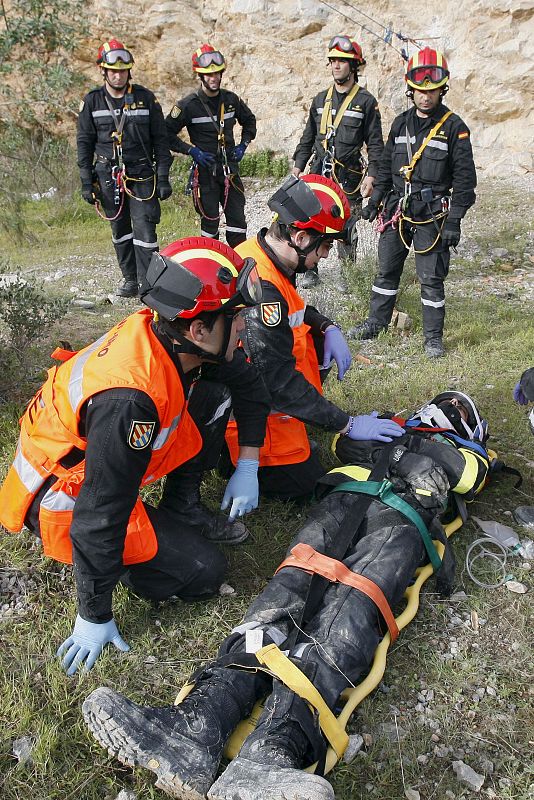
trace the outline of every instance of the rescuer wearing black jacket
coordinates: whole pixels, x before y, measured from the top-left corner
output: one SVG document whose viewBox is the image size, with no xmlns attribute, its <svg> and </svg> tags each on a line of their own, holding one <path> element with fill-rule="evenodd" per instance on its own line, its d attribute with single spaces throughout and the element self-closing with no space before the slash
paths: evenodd
<svg viewBox="0 0 534 800">
<path fill-rule="evenodd" d="M 356 339 L 375 338 L 390 322 L 404 264 L 412 243 L 414 247 L 417 275 L 420 282 L 425 350 L 429 359 L 444 356 L 443 333 L 445 314 L 445 296 L 444 281 L 449 271 L 450 247 L 456 247 L 460 239 L 460 222 L 475 201 L 476 175 L 469 130 L 465 123 L 442 104 L 441 100 L 446 91 L 449 72 L 443 54 L 428 47 L 414 55 L 408 64 L 405 78 L 409 87 L 407 94 L 413 98 L 414 107 L 400 115 L 394 120 L 384 151 L 374 189 L 368 205 L 363 211 L 363 217 L 372 221 L 376 219 L 381 202 L 384 208 L 378 225 L 381 232 L 378 249 L 379 269 L 374 281 L 368 318 L 348 333 Z"/>
<path fill-rule="evenodd" d="M 334 81 L 334 86 L 320 92 L 313 100 L 304 132 L 295 151 L 293 174 L 298 177 L 311 159 L 310 172 L 332 177 L 339 182 L 346 194 L 350 204 L 352 217 L 355 221 L 361 217 L 362 198 L 369 196 L 372 191 L 384 145 L 382 136 L 381 119 L 376 99 L 364 88 L 358 85 L 358 68 L 365 65 L 361 46 L 346 35 L 334 36 L 329 43 L 328 56 Z M 338 251 L 341 258 L 356 259 L 357 239 L 356 228 L 353 228 L 352 240 L 349 244 L 338 243 Z M 318 284 L 318 271 L 307 271 L 301 284 L 305 288 Z M 365 176 L 361 151 L 365 144 L 367 150 L 368 168 Z"/>
<path fill-rule="evenodd" d="M 208 44 L 204 44 L 192 55 L 192 68 L 200 77 L 201 85 L 199 90 L 176 102 L 166 120 L 170 149 L 174 152 L 192 157 L 195 163 L 192 185 L 194 206 L 201 218 L 201 235 L 218 239 L 221 208 L 226 220 L 226 240 L 230 246 L 235 247 L 246 239 L 245 196 L 238 166 L 249 144 L 256 137 L 256 118 L 246 104 L 233 92 L 219 88 L 226 64 L 221 53 Z M 236 145 L 234 131 L 236 123 L 242 127 L 240 144 Z M 186 127 L 191 144 L 186 143 L 178 134 Z"/>
<path fill-rule="evenodd" d="M 418 567 L 432 560 L 440 593 L 451 592 L 454 566 L 451 547 L 446 546 L 442 562 L 423 537 L 445 540 L 440 518 L 449 499 L 454 516 L 455 502 L 471 501 L 484 485 L 490 461 L 484 444 L 488 429 L 470 396 L 458 391 L 441 393 L 404 423 L 405 435 L 392 446 L 339 437 L 335 451 L 343 464 L 327 474 L 317 486 L 319 501 L 291 544 L 287 557 L 260 595 L 252 602 L 243 620 L 221 644 L 218 658 L 200 667 L 189 682 L 193 689 L 177 705 L 158 708 L 138 705 L 109 688 L 98 688 L 83 704 L 84 718 L 98 741 L 124 764 L 138 764 L 157 773 L 157 785 L 173 797 L 229 800 L 334 800 L 333 788 L 323 777 L 303 770 L 325 757 L 325 714 L 313 693 L 305 688 L 307 678 L 330 710 L 335 709 L 344 690 L 358 685 L 369 670 L 377 646 L 389 628 L 393 642 L 398 630 L 390 610 L 400 602 Z M 238 754 L 213 785 L 227 740 L 238 723 L 249 715 L 257 699 L 268 695 L 256 727 L 246 738 Z M 380 461 L 386 480 L 380 495 L 371 493 L 369 506 L 361 508 L 368 498 L 356 490 L 372 487 L 371 472 Z M 275 647 L 288 652 L 296 674 L 277 655 Z M 349 545 L 340 553 L 335 550 L 339 537 Z M 268 668 L 268 676 L 256 669 Z"/>
<path fill-rule="evenodd" d="M 161 107 L 154 94 L 142 86 L 130 83 L 130 71 L 134 61 L 133 56 L 121 43 L 113 39 L 99 47 L 97 63 L 102 67 L 104 85 L 88 93 L 81 103 L 78 121 L 77 148 L 83 199 L 92 204 L 98 201 L 111 225 L 112 239 L 124 281 L 115 294 L 124 297 L 134 297 L 145 288 L 145 277 L 152 253 L 158 249 L 156 225 L 160 220 L 160 200 L 168 199 L 172 192 L 168 176 L 172 159 L 168 145 L 165 124 Z"/>
</svg>

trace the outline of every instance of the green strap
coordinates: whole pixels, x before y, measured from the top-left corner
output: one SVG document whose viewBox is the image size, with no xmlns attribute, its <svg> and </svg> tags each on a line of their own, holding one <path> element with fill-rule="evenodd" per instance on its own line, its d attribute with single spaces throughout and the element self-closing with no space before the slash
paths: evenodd
<svg viewBox="0 0 534 800">
<path fill-rule="evenodd" d="M 441 568 L 441 560 L 428 530 L 423 520 L 417 511 L 410 506 L 407 502 L 394 493 L 391 482 L 386 479 L 381 482 L 371 481 L 347 481 L 337 485 L 332 492 L 348 492 L 364 494 L 375 496 L 383 503 L 399 511 L 417 527 L 423 541 L 427 554 L 435 572 Z"/>
</svg>

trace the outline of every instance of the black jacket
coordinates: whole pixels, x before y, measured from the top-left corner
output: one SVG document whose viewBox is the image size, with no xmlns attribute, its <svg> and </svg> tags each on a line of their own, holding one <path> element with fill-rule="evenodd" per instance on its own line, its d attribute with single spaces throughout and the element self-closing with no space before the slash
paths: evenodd
<svg viewBox="0 0 534 800">
<path fill-rule="evenodd" d="M 378 163 L 384 147 L 382 134 L 381 119 L 376 99 L 365 89 L 360 87 L 343 116 L 335 134 L 335 155 L 337 160 L 347 167 L 359 168 L 360 160 L 360 152 L 364 144 L 367 146 L 368 174 L 373 177 L 377 175 Z M 315 157 L 312 167 L 313 172 L 320 172 L 320 164 L 326 153 L 322 143 L 324 135 L 320 134 L 320 124 L 326 96 L 328 90 L 323 90 L 314 98 L 303 134 L 293 156 L 297 168 L 303 170 L 313 153 Z M 332 98 L 333 117 L 346 96 L 334 90 Z"/>
<path fill-rule="evenodd" d="M 160 423 L 155 405 L 149 396 L 137 389 L 117 388 L 103 391 L 92 397 L 82 410 L 81 429 L 88 446 L 85 452 L 75 449 L 67 456 L 69 465 L 74 465 L 85 458 L 85 478 L 75 504 L 70 532 L 73 548 L 73 559 L 78 599 L 78 610 L 83 618 L 92 622 L 106 622 L 112 618 L 112 593 L 124 569 L 122 558 L 127 525 L 151 456 L 151 448 L 135 449 L 127 445 L 133 419 L 155 424 L 153 437 L 157 437 Z M 267 416 L 270 410 L 269 397 L 255 369 L 247 362 L 243 351 L 236 351 L 232 362 L 202 367 L 201 376 L 206 371 L 208 380 L 223 383 L 230 388 L 234 415 L 238 423 L 239 445 L 259 446 L 263 444 Z M 40 499 L 50 484 L 46 483 L 33 503 L 26 520 L 28 527 L 38 533 L 38 512 Z M 159 337 L 178 369 L 187 396 L 192 381 L 191 373 L 184 375 L 178 360 L 167 345 L 168 340 Z"/>
<path fill-rule="evenodd" d="M 279 302 L 281 309 L 281 322 L 274 327 L 267 327 L 262 319 L 261 306 L 256 306 L 244 312 L 245 330 L 242 337 L 245 350 L 260 374 L 270 395 L 273 408 L 281 412 L 286 413 L 304 422 L 332 431 L 339 431 L 347 425 L 349 415 L 329 401 L 311 385 L 297 368 L 293 352 L 293 334 L 289 323 L 287 303 L 277 288 L 267 280 L 262 280 L 263 292 L 263 303 Z M 310 326 L 312 335 L 322 344 L 324 328 L 332 322 L 311 306 L 306 306 L 304 322 Z M 265 241 L 263 229 L 258 235 L 258 242 L 275 266 L 278 266 L 276 256 Z"/>
<path fill-rule="evenodd" d="M 172 159 L 169 149 L 165 124 L 161 107 L 153 93 L 140 85 L 132 84 L 130 89 L 134 101 L 127 112 L 127 118 L 124 125 L 122 145 L 123 159 L 126 168 L 140 164 L 155 165 L 157 173 L 160 177 L 167 177 Z M 126 98 L 114 99 L 106 91 L 102 85 L 88 93 L 82 101 L 78 118 L 77 146 L 78 154 L 78 163 L 82 183 L 90 183 L 92 179 L 93 163 L 96 155 L 109 160 L 113 159 L 113 135 L 116 129 L 112 114 L 106 102 L 106 97 L 115 110 L 117 122 L 121 119 Z"/>
<path fill-rule="evenodd" d="M 214 154 L 218 153 L 218 128 L 221 104 L 224 104 L 224 140 L 228 156 L 235 145 L 234 128 L 237 122 L 242 127 L 241 142 L 248 145 L 256 136 L 256 117 L 244 102 L 233 92 L 222 89 L 216 97 L 210 98 L 200 89 L 183 98 L 174 105 L 166 119 L 166 123 L 170 147 L 173 152 L 188 155 L 192 144 L 207 152 Z M 187 144 L 178 134 L 186 127 L 191 144 Z"/>
<path fill-rule="evenodd" d="M 477 181 L 469 130 L 459 116 L 453 113 L 443 124 L 429 142 L 416 165 L 411 178 L 412 199 L 410 209 L 415 215 L 422 214 L 425 218 L 429 215 L 418 194 L 422 187 L 431 187 L 435 199 L 452 193 L 449 219 L 456 220 L 463 218 L 470 207 L 476 200 L 475 189 Z M 427 135 L 448 110 L 443 104 L 439 104 L 431 116 L 425 119 L 417 116 L 415 106 L 401 114 L 394 120 L 385 146 L 373 192 L 373 200 L 380 201 L 391 191 L 386 208 L 394 207 L 405 191 L 405 182 L 399 170 L 410 163 L 407 145 L 409 135 L 412 154 L 416 153 Z"/>
</svg>

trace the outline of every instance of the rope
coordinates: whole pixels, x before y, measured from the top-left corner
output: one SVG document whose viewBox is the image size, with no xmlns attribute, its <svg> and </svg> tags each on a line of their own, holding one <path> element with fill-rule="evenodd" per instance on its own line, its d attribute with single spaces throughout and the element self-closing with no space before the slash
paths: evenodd
<svg viewBox="0 0 534 800">
<path fill-rule="evenodd" d="M 490 536 L 485 536 L 477 539 L 470 545 L 467 551 L 465 562 L 465 570 L 471 579 L 477 586 L 488 589 L 498 588 L 508 581 L 511 577 L 507 572 L 506 568 L 508 556 L 514 553 L 517 548 L 509 548 Z M 479 559 L 495 561 L 498 565 L 496 568 L 500 571 L 501 575 L 500 579 L 493 583 L 485 582 L 474 575 L 473 570 L 474 565 Z M 501 552 L 486 549 L 489 545 Z"/>
<path fill-rule="evenodd" d="M 422 221 L 416 221 L 408 217 L 401 213 L 398 222 L 398 230 L 400 238 L 405 248 L 409 251 L 410 245 L 406 243 L 402 231 L 402 224 L 405 220 L 414 226 L 428 224 L 434 222 L 434 218 Z M 435 220 L 443 218 L 440 229 L 431 245 L 427 248 L 422 250 L 413 249 L 415 254 L 425 254 L 434 248 L 441 236 L 441 234 L 447 213 L 443 212 L 435 216 Z"/>
<path fill-rule="evenodd" d="M 408 61 L 408 54 L 405 48 L 400 49 L 394 46 L 391 41 L 393 33 L 399 40 L 408 43 L 413 43 L 418 49 L 422 49 L 416 41 L 409 37 L 404 36 L 401 32 L 393 32 L 390 28 L 375 20 L 350 3 L 345 0 L 345 3 L 355 10 L 355 11 L 368 19 L 381 28 L 384 32 L 383 36 L 377 33 L 365 25 L 356 21 L 353 17 L 349 16 L 324 0 L 319 0 L 322 4 L 351 22 L 359 26 L 362 30 L 367 32 L 374 36 L 389 46 L 394 50 L 406 61 Z"/>
</svg>

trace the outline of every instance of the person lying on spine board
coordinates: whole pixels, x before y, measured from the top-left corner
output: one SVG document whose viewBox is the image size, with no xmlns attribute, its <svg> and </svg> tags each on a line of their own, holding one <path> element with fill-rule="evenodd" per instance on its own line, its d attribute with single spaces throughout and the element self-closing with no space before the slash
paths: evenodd
<svg viewBox="0 0 534 800">
<path fill-rule="evenodd" d="M 292 666 L 303 672 L 330 710 L 336 711 L 342 691 L 358 683 L 367 674 L 379 642 L 389 628 L 393 641 L 398 632 L 391 610 L 400 602 L 418 567 L 431 561 L 436 572 L 438 590 L 445 596 L 452 590 L 455 558 L 447 545 L 441 562 L 431 539 L 445 539 L 440 517 L 453 499 L 471 501 L 484 485 L 490 464 L 486 449 L 487 427 L 472 399 L 460 391 L 441 393 L 402 424 L 406 433 L 393 443 L 355 441 L 339 436 L 335 449 L 344 466 L 332 470 L 317 483 L 318 502 L 297 534 L 281 567 L 249 608 L 242 623 L 223 641 L 217 658 L 201 667 L 190 680 L 194 687 L 177 706 L 155 707 L 137 705 L 108 687 L 97 688 L 82 705 L 85 720 L 96 739 L 124 764 L 143 766 L 157 774 L 157 786 L 176 798 L 229 800 L 333 800 L 333 788 L 323 776 L 302 771 L 313 763 L 324 764 L 327 742 L 310 703 L 272 675 L 276 670 L 263 652 L 288 651 Z M 256 728 L 245 740 L 240 752 L 216 779 L 225 745 L 237 723 L 246 718 L 259 698 L 267 698 Z M 334 569 L 338 582 L 325 582 L 320 574 Z M 379 495 L 364 492 L 378 482 L 384 487 Z M 262 671 L 262 664 L 269 665 L 269 675 Z"/>
</svg>

